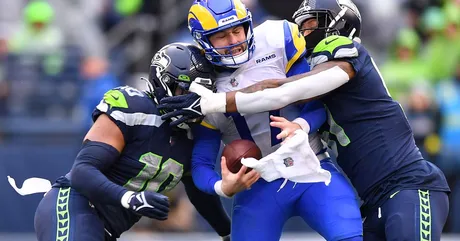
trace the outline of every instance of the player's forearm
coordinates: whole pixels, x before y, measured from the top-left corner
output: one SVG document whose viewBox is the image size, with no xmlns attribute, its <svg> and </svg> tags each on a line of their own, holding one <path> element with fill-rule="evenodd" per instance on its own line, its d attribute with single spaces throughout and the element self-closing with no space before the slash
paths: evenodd
<svg viewBox="0 0 460 241">
<path fill-rule="evenodd" d="M 325 94 L 335 89 L 349 81 L 349 75 L 339 67 L 335 66 L 326 70 L 318 72 L 311 72 L 298 76 L 294 76 L 283 80 L 279 80 L 278 83 L 272 85 L 281 85 L 276 88 L 267 88 L 253 93 L 235 92 L 237 93 L 227 95 L 227 103 L 226 108 L 227 112 L 232 112 L 237 111 L 245 114 L 263 112 L 284 107 L 290 104 L 301 100 L 308 99 Z"/>
<path fill-rule="evenodd" d="M 214 190 L 214 186 L 217 181 L 221 180 L 221 177 L 212 169 L 208 166 L 197 165 L 192 163 L 192 174 L 193 180 L 198 189 L 206 193 L 213 195 L 217 195 L 216 191 Z"/>
<path fill-rule="evenodd" d="M 193 128 L 192 130 L 194 138 L 194 146 L 192 155 L 191 166 L 193 180 L 195 184 L 200 190 L 209 194 L 216 195 L 214 188 L 214 184 L 221 179 L 218 173 L 214 171 L 216 159 L 220 148 L 221 139 L 221 135 L 219 131 L 211 129 L 205 127 L 200 125 Z"/>
<path fill-rule="evenodd" d="M 182 180 L 184 184 L 186 192 L 191 202 L 195 207 L 200 214 L 213 228 L 221 237 L 229 235 L 231 226 L 229 217 L 223 207 L 219 196 L 207 194 L 201 191 L 195 186 L 191 177 L 186 175 Z"/>
<path fill-rule="evenodd" d="M 79 164 L 74 167 L 71 173 L 71 181 L 72 187 L 89 199 L 90 201 L 95 202 L 114 205 L 121 205 L 121 198 L 127 191 L 126 189 L 120 186 L 115 184 L 106 178 L 98 169 L 93 166 L 85 164 Z"/>
<path fill-rule="evenodd" d="M 97 142 L 90 142 L 84 144 L 76 159 L 70 175 L 71 186 L 90 200 L 90 201 L 114 205 L 121 205 L 121 198 L 127 191 L 126 189 L 112 182 L 100 171 L 103 170 L 117 159 L 119 155 L 118 151 L 114 148 L 106 144 Z"/>
<path fill-rule="evenodd" d="M 255 84 L 242 89 L 241 90 L 228 92 L 226 94 L 226 113 L 231 113 L 238 112 L 238 108 L 236 100 L 236 94 L 239 93 L 246 93 L 248 94 L 260 91 L 262 91 L 269 88 L 275 88 L 281 86 L 282 81 L 276 80 L 265 80 L 263 81 Z"/>
</svg>

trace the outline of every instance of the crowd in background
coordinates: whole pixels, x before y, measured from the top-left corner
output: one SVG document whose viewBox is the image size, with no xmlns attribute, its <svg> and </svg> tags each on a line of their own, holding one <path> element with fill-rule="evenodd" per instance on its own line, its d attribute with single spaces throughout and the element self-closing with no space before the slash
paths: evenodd
<svg viewBox="0 0 460 241">
<path fill-rule="evenodd" d="M 174 41 L 193 41 L 186 26 L 187 11 L 193 0 L 162 0 L 154 1 L 132 0 L 50 0 L 46 1 L 0 0 L 0 93 L 0 120 L 27 120 L 33 130 L 33 123 L 48 122 L 59 123 L 78 127 L 82 133 L 88 129 L 91 123 L 91 112 L 106 91 L 117 86 L 127 84 L 143 88 L 139 76 L 145 76 L 153 53 L 165 44 Z M 460 172 L 460 0 L 355 0 L 363 16 L 362 42 L 371 52 L 393 98 L 400 102 L 412 127 L 417 144 L 426 158 L 440 167 L 444 172 L 452 189 L 450 215 L 445 231 L 460 233 L 460 178 L 455 174 Z M 158 222 L 142 219 L 136 230 L 188 231 L 197 229 L 196 212 L 180 190 L 170 193 L 175 208 L 167 222 Z M 247 7 L 252 11 L 255 25 L 267 19 L 289 19 L 301 1 L 245 0 Z M 4 129 L 0 131 L 0 141 L 8 141 L 7 135 L 1 133 Z M 73 160 L 67 160 L 70 166 Z"/>
</svg>

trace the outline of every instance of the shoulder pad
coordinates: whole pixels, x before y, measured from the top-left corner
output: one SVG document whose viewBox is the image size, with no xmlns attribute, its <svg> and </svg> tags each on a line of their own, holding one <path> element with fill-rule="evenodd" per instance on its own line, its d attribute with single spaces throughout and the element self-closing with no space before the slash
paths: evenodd
<svg viewBox="0 0 460 241">
<path fill-rule="evenodd" d="M 350 39 L 346 37 L 333 35 L 326 38 L 319 42 L 314 49 L 311 58 L 311 67 L 313 68 L 315 65 L 335 59 L 346 58 L 352 58 L 358 56 L 358 50 L 355 46 L 354 42 Z"/>
<path fill-rule="evenodd" d="M 285 52 L 287 59 L 287 63 L 285 72 L 287 73 L 293 64 L 306 53 L 306 45 L 304 37 L 301 34 L 297 25 L 288 21 L 284 20 L 283 22 L 284 36 L 284 40 Z"/>
<path fill-rule="evenodd" d="M 153 101 L 148 95 L 141 91 L 128 86 L 113 88 L 104 94 L 103 98 L 93 113 L 93 117 L 94 121 L 102 112 L 108 115 L 113 119 L 129 126 L 140 125 L 148 125 L 159 126 L 163 122 Z"/>
<path fill-rule="evenodd" d="M 283 21 L 277 20 L 266 20 L 261 24 L 254 28 L 254 35 L 257 45 L 260 45 L 264 47 L 277 48 L 284 48 L 282 30 L 283 32 Z M 258 48 L 260 47 L 256 47 L 256 49 Z"/>
<path fill-rule="evenodd" d="M 116 108 L 126 112 L 148 112 L 150 108 L 152 100 L 143 92 L 139 90 L 132 87 L 126 86 L 121 86 L 110 90 L 105 93 L 101 102 L 106 103 L 110 109 Z"/>
<path fill-rule="evenodd" d="M 114 89 L 112 89 L 106 92 L 103 97 L 103 102 L 104 102 L 110 106 L 110 108 L 116 107 L 117 108 L 128 108 L 128 104 L 125 97 L 124 93 L 126 93 L 125 91 L 118 88 Z"/>
</svg>

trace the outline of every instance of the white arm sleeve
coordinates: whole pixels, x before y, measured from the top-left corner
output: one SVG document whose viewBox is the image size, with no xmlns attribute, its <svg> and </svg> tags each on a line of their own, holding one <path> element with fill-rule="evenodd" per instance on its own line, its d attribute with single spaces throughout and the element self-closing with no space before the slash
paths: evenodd
<svg viewBox="0 0 460 241">
<path fill-rule="evenodd" d="M 279 109 L 300 100 L 312 98 L 329 92 L 348 82 L 349 76 L 346 72 L 336 65 L 335 67 L 326 70 L 313 75 L 302 78 L 295 81 L 284 84 L 279 87 L 266 89 L 252 93 L 246 93 L 236 92 L 235 99 L 238 112 L 244 114 L 264 112 L 270 110 Z"/>
</svg>

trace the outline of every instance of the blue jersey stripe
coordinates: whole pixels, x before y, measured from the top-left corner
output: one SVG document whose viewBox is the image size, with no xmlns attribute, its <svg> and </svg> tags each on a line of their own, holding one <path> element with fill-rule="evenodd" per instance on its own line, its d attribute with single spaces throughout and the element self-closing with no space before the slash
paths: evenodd
<svg viewBox="0 0 460 241">
<path fill-rule="evenodd" d="M 285 50 L 286 56 L 288 61 L 292 59 L 297 52 L 298 51 L 294 44 L 294 39 L 293 39 L 289 25 L 290 24 L 286 21 L 284 21 L 283 26 L 284 32 Z"/>
<path fill-rule="evenodd" d="M 231 117 L 232 118 L 234 122 L 241 139 L 249 140 L 254 142 L 254 140 L 251 134 L 250 130 L 244 117 L 242 116 L 238 113 L 225 113 L 226 118 L 227 117 Z"/>
<path fill-rule="evenodd" d="M 270 126 L 271 140 L 271 146 L 274 146 L 280 143 L 281 143 L 282 140 L 276 138 L 276 137 L 281 131 L 281 129 L 279 128 Z M 268 113 L 271 115 L 276 116 L 280 116 L 280 110 L 273 110 Z M 270 118 L 268 121 L 270 122 Z"/>
</svg>

